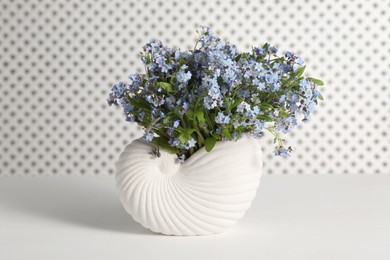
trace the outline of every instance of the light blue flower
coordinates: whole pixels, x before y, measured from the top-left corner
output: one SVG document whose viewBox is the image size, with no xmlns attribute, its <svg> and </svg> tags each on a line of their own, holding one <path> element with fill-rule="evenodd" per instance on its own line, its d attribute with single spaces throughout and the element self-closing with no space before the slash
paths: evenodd
<svg viewBox="0 0 390 260">
<path fill-rule="evenodd" d="M 182 105 L 182 110 L 181 108 L 180 114 L 184 114 L 189 108 L 189 103 L 188 102 L 184 102 Z"/>
<path fill-rule="evenodd" d="M 177 75 L 176 73 L 177 81 L 185 84 L 190 80 L 192 75 L 190 71 L 186 72 L 185 72 L 181 70 L 180 70 Z"/>
<path fill-rule="evenodd" d="M 300 57 L 298 57 L 296 61 L 296 63 L 300 66 L 298 67 L 302 67 L 304 64 L 304 62 L 302 58 Z"/>
<path fill-rule="evenodd" d="M 300 79 L 299 86 L 300 86 L 304 88 L 307 88 L 308 84 L 308 81 L 306 79 L 302 79 L 301 81 Z"/>
<path fill-rule="evenodd" d="M 187 141 L 187 149 L 194 147 L 195 147 L 196 143 L 197 143 L 195 139 L 191 139 Z"/>
<path fill-rule="evenodd" d="M 112 89 L 112 91 L 116 97 L 117 99 L 122 98 L 125 93 L 126 89 L 125 84 L 122 82 L 118 82 L 120 83 L 115 84 Z"/>
<path fill-rule="evenodd" d="M 216 100 L 211 98 L 210 96 L 206 96 L 203 101 L 203 104 L 206 109 L 210 110 L 216 107 L 217 106 L 217 102 Z"/>
<path fill-rule="evenodd" d="M 266 86 L 263 80 L 261 80 L 258 78 L 254 78 L 252 82 L 253 84 L 254 85 L 258 87 L 256 88 L 260 91 L 264 90 L 266 87 Z"/>
<path fill-rule="evenodd" d="M 297 124 L 297 119 L 294 117 L 296 116 L 291 116 L 287 117 L 283 117 L 278 119 L 275 123 L 275 128 L 277 131 L 285 134 L 291 132 Z"/>
<path fill-rule="evenodd" d="M 278 91 L 280 89 L 281 85 L 281 83 L 280 82 L 276 82 L 272 84 L 270 88 L 272 92 L 273 91 Z"/>
<path fill-rule="evenodd" d="M 293 151 L 291 147 L 286 148 L 281 146 L 280 146 L 275 149 L 274 154 L 277 156 L 286 157 L 291 155 L 292 151 Z"/>
<path fill-rule="evenodd" d="M 169 141 L 170 145 L 174 147 L 179 147 L 181 146 L 181 142 L 180 142 L 179 138 L 170 138 Z"/>
<path fill-rule="evenodd" d="M 152 141 L 154 137 L 154 133 L 151 131 L 147 132 L 146 131 L 143 137 L 143 139 L 147 141 L 147 142 L 151 142 Z"/>
<path fill-rule="evenodd" d="M 224 113 L 220 112 L 218 112 L 218 114 L 216 118 L 215 117 L 215 122 L 221 124 L 228 124 L 230 121 L 230 116 L 225 116 Z"/>
<path fill-rule="evenodd" d="M 252 50 L 258 55 L 262 56 L 266 56 L 266 50 L 265 52 L 264 48 L 259 48 L 257 47 Z"/>
<path fill-rule="evenodd" d="M 222 129 L 228 129 L 235 140 L 243 133 L 249 133 L 256 138 L 262 138 L 266 124 L 278 140 L 278 145 L 275 155 L 288 156 L 292 149 L 283 147 L 282 142 L 278 134 L 290 132 L 297 124 L 297 119 L 303 115 L 305 121 L 309 120 L 321 95 L 316 86 L 309 78 L 297 79 L 294 71 L 304 66 L 303 60 L 291 51 L 278 56 L 276 48 L 268 44 L 263 47 L 255 47 L 249 52 L 239 52 L 235 46 L 221 40 L 207 27 L 202 27 L 203 32 L 195 50 L 182 51 L 164 46 L 160 40 L 153 40 L 146 44 L 140 57 L 146 68 L 145 74 L 133 74 L 129 76 L 130 84 L 118 83 L 114 85 L 108 97 L 107 103 L 122 106 L 127 121 L 136 122 L 147 130 L 142 138 L 148 141 L 153 141 L 153 137 L 159 134 L 168 138 L 167 144 L 176 149 L 179 159 L 187 155 L 201 146 L 196 143 L 199 137 L 197 132 L 192 133 L 190 139 L 182 142 L 178 138 L 187 128 L 194 128 L 193 123 L 197 123 L 195 112 L 200 111 L 204 112 L 205 122 L 198 126 L 208 137 L 216 133 L 226 140 L 226 134 L 221 134 Z M 167 91 L 163 85 L 159 82 L 171 84 L 172 90 Z M 161 120 L 168 116 L 170 120 Z M 282 87 L 282 82 L 289 82 Z M 177 119 L 182 117 L 184 121 Z"/>
<path fill-rule="evenodd" d="M 242 113 L 245 111 L 243 110 L 247 110 L 250 109 L 250 105 L 244 101 L 242 101 L 237 107 L 236 111 Z"/>
<path fill-rule="evenodd" d="M 253 107 L 253 111 L 254 115 L 258 116 L 257 115 L 261 112 L 260 111 L 259 105 L 258 107 L 257 105 Z"/>
<path fill-rule="evenodd" d="M 269 45 L 268 50 L 270 54 L 274 54 L 277 53 L 278 49 L 276 47 Z"/>
<path fill-rule="evenodd" d="M 127 114 L 131 112 L 134 108 L 134 107 L 131 103 L 130 104 L 128 100 L 124 98 L 125 99 L 121 99 L 120 102 L 120 103 L 124 110 L 125 114 Z"/>
<path fill-rule="evenodd" d="M 180 120 L 175 120 L 177 121 L 174 121 L 173 127 L 176 128 L 179 126 L 180 122 Z"/>
<path fill-rule="evenodd" d="M 295 60 L 297 57 L 294 52 L 289 51 L 285 51 L 287 52 L 284 52 L 284 54 L 287 58 L 291 60 Z"/>
<path fill-rule="evenodd" d="M 267 83 L 272 84 L 278 83 L 279 79 L 279 74 L 275 72 L 270 72 L 266 74 L 265 79 Z"/>
</svg>

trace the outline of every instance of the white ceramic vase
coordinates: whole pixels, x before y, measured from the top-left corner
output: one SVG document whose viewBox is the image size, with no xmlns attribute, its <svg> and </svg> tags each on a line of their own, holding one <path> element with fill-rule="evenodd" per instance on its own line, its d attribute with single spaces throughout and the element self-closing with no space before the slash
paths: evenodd
<svg viewBox="0 0 390 260">
<path fill-rule="evenodd" d="M 160 149 L 161 156 L 157 157 L 150 154 L 155 148 L 152 143 L 148 143 L 140 139 L 135 140 L 125 148 L 117 163 L 116 183 L 121 202 L 128 213 L 143 226 L 155 232 L 170 235 L 204 235 L 220 233 L 228 229 L 244 216 L 256 194 L 260 181 L 262 166 L 262 154 L 260 141 L 252 137 L 246 135 L 236 141 L 219 141 L 210 153 L 203 148 L 197 151 L 182 164 L 177 163 L 176 156 Z"/>
</svg>

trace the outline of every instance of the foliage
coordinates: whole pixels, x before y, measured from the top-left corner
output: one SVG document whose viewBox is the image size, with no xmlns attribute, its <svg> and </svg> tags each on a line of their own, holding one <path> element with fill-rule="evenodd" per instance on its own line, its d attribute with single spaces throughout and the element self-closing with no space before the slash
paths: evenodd
<svg viewBox="0 0 390 260">
<path fill-rule="evenodd" d="M 237 140 L 246 132 L 257 138 L 261 138 L 266 130 L 274 135 L 276 144 L 275 155 L 287 156 L 292 152 L 291 147 L 286 148 L 280 135 L 291 132 L 300 118 L 307 121 L 321 96 L 317 86 L 324 84 L 319 79 L 303 77 L 305 66 L 301 58 L 292 52 L 285 52 L 281 55 L 277 55 L 277 49 L 267 43 L 260 47 L 255 47 L 249 52 L 239 52 L 234 45 L 223 42 L 207 27 L 202 27 L 202 32 L 194 50 L 182 51 L 164 46 L 159 40 L 153 40 L 144 46 L 141 58 L 145 66 L 145 74 L 133 74 L 129 76 L 131 83 L 127 84 L 121 82 L 114 85 L 108 99 L 109 104 L 122 105 L 127 121 L 137 123 L 145 129 L 144 140 L 153 142 L 163 149 L 178 155 L 179 160 L 183 161 L 204 146 L 207 151 L 211 151 L 218 140 Z"/>
</svg>

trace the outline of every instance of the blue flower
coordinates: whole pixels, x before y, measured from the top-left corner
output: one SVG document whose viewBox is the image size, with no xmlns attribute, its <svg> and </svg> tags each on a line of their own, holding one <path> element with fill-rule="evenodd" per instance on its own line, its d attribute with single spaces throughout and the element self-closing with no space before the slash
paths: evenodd
<svg viewBox="0 0 390 260">
<path fill-rule="evenodd" d="M 254 70 L 258 72 L 262 72 L 266 69 L 264 69 L 262 64 L 258 62 L 255 62 L 254 66 Z"/>
<path fill-rule="evenodd" d="M 254 78 L 252 82 L 253 84 L 254 85 L 258 87 L 256 88 L 260 91 L 264 90 L 266 87 L 266 86 L 263 80 L 261 80 L 258 78 Z"/>
<path fill-rule="evenodd" d="M 108 105 L 110 106 L 114 104 L 114 105 L 118 105 L 117 100 L 117 98 L 114 93 L 110 92 L 112 93 L 109 93 L 109 96 L 107 100 Z"/>
<path fill-rule="evenodd" d="M 122 99 L 121 98 L 120 103 L 124 110 L 125 114 L 127 114 L 131 112 L 134 108 L 134 106 L 130 103 L 129 102 L 127 99 Z"/>
<path fill-rule="evenodd" d="M 237 107 L 236 111 L 242 113 L 245 111 L 243 110 L 247 110 L 250 109 L 250 105 L 244 101 L 242 101 Z"/>
<path fill-rule="evenodd" d="M 180 120 L 176 120 L 175 122 L 174 120 L 173 128 L 177 128 L 179 126 L 180 122 Z"/>
<path fill-rule="evenodd" d="M 145 140 L 148 142 L 151 142 L 152 141 L 154 137 L 154 133 L 151 131 L 147 132 L 145 132 L 143 138 Z"/>
<path fill-rule="evenodd" d="M 277 48 L 273 46 L 269 46 L 268 49 L 268 50 L 270 54 L 273 54 L 277 53 L 278 49 Z"/>
<path fill-rule="evenodd" d="M 178 82 L 185 84 L 190 80 L 192 75 L 190 71 L 186 72 L 185 71 L 185 67 L 184 69 L 182 65 L 182 68 L 177 72 L 176 77 Z"/>
<path fill-rule="evenodd" d="M 266 74 L 265 79 L 267 83 L 272 84 L 278 83 L 279 79 L 279 74 L 275 72 L 270 72 Z"/>
<path fill-rule="evenodd" d="M 150 42 L 145 45 L 143 49 L 144 49 L 145 52 L 149 52 L 154 53 L 158 52 L 163 46 L 162 42 L 159 40 L 151 40 Z"/>
<path fill-rule="evenodd" d="M 284 52 L 284 54 L 287 58 L 291 60 L 295 60 L 297 57 L 294 52 L 289 51 L 285 51 L 287 52 Z"/>
<path fill-rule="evenodd" d="M 165 46 L 158 40 L 153 40 L 145 45 L 140 57 L 146 68 L 144 74 L 133 74 L 128 77 L 131 81 L 128 85 L 120 82 L 113 86 L 107 100 L 109 104 L 120 105 L 123 109 L 127 121 L 136 122 L 146 130 L 142 138 L 150 142 L 157 135 L 167 138 L 166 144 L 174 148 L 182 161 L 203 145 L 195 142 L 202 140 L 199 132 L 194 132 L 184 140 L 182 135 L 186 130 L 195 128 L 194 124 L 201 122 L 199 128 L 207 136 L 215 134 L 222 136 L 221 131 L 229 130 L 234 140 L 244 133 L 249 133 L 256 138 L 262 138 L 265 129 L 269 130 L 279 142 L 274 154 L 282 156 L 288 156 L 293 149 L 283 147 L 283 141 L 278 134 L 291 132 L 297 124 L 297 119 L 303 115 L 305 121 L 309 120 L 321 94 L 310 78 L 296 77 L 296 70 L 304 66 L 303 60 L 294 53 L 289 51 L 278 57 L 276 48 L 268 44 L 263 47 L 255 47 L 249 52 L 239 52 L 236 47 L 218 38 L 209 27 L 202 27 L 202 34 L 194 50 L 183 51 Z M 199 114 L 203 112 L 204 120 Z M 224 133 L 222 139 L 227 139 Z"/>
<path fill-rule="evenodd" d="M 132 82 L 129 86 L 130 91 L 133 92 L 133 93 L 138 91 L 142 85 L 143 77 L 144 76 L 137 73 L 136 74 L 132 74 L 128 77 Z"/>
<path fill-rule="evenodd" d="M 293 129 L 297 124 L 297 119 L 294 117 L 296 116 L 290 116 L 285 118 L 283 117 L 278 119 L 275 123 L 275 128 L 277 131 L 285 134 L 291 132 Z"/>
<path fill-rule="evenodd" d="M 304 64 L 304 62 L 302 58 L 300 57 L 298 57 L 296 61 L 296 63 L 300 66 L 298 67 L 302 67 Z"/>
<path fill-rule="evenodd" d="M 262 56 L 266 56 L 266 50 L 265 52 L 264 48 L 261 48 L 257 47 L 253 49 L 254 53 L 256 53 L 258 55 Z"/>
<path fill-rule="evenodd" d="M 261 121 L 257 119 L 256 119 L 254 123 L 254 133 L 258 134 L 259 133 L 262 131 L 265 125 L 265 122 Z"/>
<path fill-rule="evenodd" d="M 238 91 L 237 95 L 238 97 L 242 97 L 246 98 L 250 97 L 250 90 L 248 89 L 242 89 Z"/>
<path fill-rule="evenodd" d="M 194 147 L 195 147 L 196 143 L 197 143 L 195 139 L 191 139 L 187 141 L 187 149 Z"/>
<path fill-rule="evenodd" d="M 311 81 L 304 79 L 302 79 L 299 84 L 300 88 L 300 91 L 302 91 L 306 99 L 311 99 L 313 96 L 312 88 L 314 87 L 313 83 Z"/>
<path fill-rule="evenodd" d="M 279 90 L 281 86 L 280 82 L 276 82 L 272 84 L 270 88 L 272 92 L 273 91 L 278 91 Z"/>
<path fill-rule="evenodd" d="M 316 103 L 312 100 L 305 100 L 303 104 L 303 111 L 304 117 L 304 121 L 306 121 L 310 120 L 312 111 L 316 108 Z"/>
<path fill-rule="evenodd" d="M 218 112 L 218 114 L 216 118 L 215 117 L 215 122 L 221 124 L 228 124 L 230 121 L 230 116 L 225 116 L 224 113 L 220 112 Z"/>
<path fill-rule="evenodd" d="M 179 147 L 181 144 L 180 140 L 178 139 L 180 138 L 170 138 L 169 140 L 169 144 L 174 147 Z"/>
<path fill-rule="evenodd" d="M 279 146 L 275 149 L 274 154 L 277 156 L 285 157 L 290 156 L 293 150 L 292 150 L 291 146 L 287 148 L 280 146 Z"/>
<path fill-rule="evenodd" d="M 180 114 L 184 114 L 189 108 L 189 103 L 188 102 L 184 102 L 182 105 L 182 111 L 181 109 Z"/>
<path fill-rule="evenodd" d="M 307 88 L 308 82 L 306 79 L 302 79 L 301 81 L 300 79 L 299 86 L 300 86 L 304 88 Z"/>
<path fill-rule="evenodd" d="M 122 82 L 118 82 L 120 83 L 115 84 L 112 89 L 112 93 L 114 94 L 117 99 L 122 98 L 126 91 L 126 88 L 124 83 Z"/>
<path fill-rule="evenodd" d="M 224 70 L 222 75 L 221 76 L 225 83 L 229 84 L 230 85 L 234 84 L 237 78 L 236 68 L 232 67 L 234 66 L 230 66 Z"/>
<path fill-rule="evenodd" d="M 254 115 L 258 115 L 260 111 L 259 105 L 258 107 L 257 105 L 253 107 L 253 111 Z"/>
<path fill-rule="evenodd" d="M 206 109 L 210 110 L 216 107 L 217 105 L 217 101 L 208 96 L 206 96 L 203 101 L 203 105 L 204 105 Z"/>
</svg>

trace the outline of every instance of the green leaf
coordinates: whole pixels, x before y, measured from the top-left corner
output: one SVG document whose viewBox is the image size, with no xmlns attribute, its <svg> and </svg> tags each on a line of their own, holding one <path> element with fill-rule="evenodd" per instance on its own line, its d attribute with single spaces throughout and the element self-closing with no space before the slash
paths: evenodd
<svg viewBox="0 0 390 260">
<path fill-rule="evenodd" d="M 174 85 L 175 81 L 176 81 L 176 77 L 175 76 L 171 76 L 170 80 L 170 84 L 173 85 Z"/>
<path fill-rule="evenodd" d="M 212 134 L 212 135 L 215 139 L 219 140 L 223 139 L 222 138 L 219 134 L 215 133 Z"/>
<path fill-rule="evenodd" d="M 167 92 L 168 92 L 168 93 L 173 91 L 173 87 L 170 83 L 164 82 L 157 82 L 157 85 L 163 89 Z"/>
<path fill-rule="evenodd" d="M 183 134 L 179 136 L 179 139 L 182 144 L 184 144 L 188 141 L 187 140 L 184 136 L 184 134 Z"/>
<path fill-rule="evenodd" d="M 321 95 L 317 98 L 320 100 L 324 100 L 323 96 Z"/>
<path fill-rule="evenodd" d="M 204 125 L 206 121 L 205 120 L 204 114 L 203 111 L 195 111 L 195 113 L 194 114 L 198 121 L 200 125 Z"/>
<path fill-rule="evenodd" d="M 215 145 L 217 141 L 218 140 L 212 137 L 208 137 L 207 139 L 206 137 L 205 144 L 205 148 L 207 152 L 210 152 L 213 148 Z"/>
<path fill-rule="evenodd" d="M 273 118 L 266 115 L 259 115 L 258 114 L 257 119 L 264 121 L 271 122 L 275 120 Z"/>
<path fill-rule="evenodd" d="M 185 63 L 184 59 L 182 58 L 181 57 L 179 62 L 180 66 L 183 66 Z"/>
<path fill-rule="evenodd" d="M 192 109 L 188 109 L 185 113 L 185 115 L 189 120 L 193 120 L 194 114 Z"/>
<path fill-rule="evenodd" d="M 180 106 L 176 106 L 178 107 L 175 107 L 173 111 L 174 115 L 178 116 L 180 119 L 182 116 L 180 113 L 180 112 L 182 109 L 182 107 Z"/>
<path fill-rule="evenodd" d="M 209 113 L 205 113 L 205 117 L 207 124 L 210 129 L 214 130 L 214 127 L 213 122 L 214 122 L 216 121 L 212 121 L 210 117 L 210 114 Z"/>
<path fill-rule="evenodd" d="M 151 59 L 149 55 L 143 55 L 145 58 L 146 64 L 149 64 L 151 61 Z M 141 54 L 142 56 L 142 53 Z"/>
<path fill-rule="evenodd" d="M 323 81 L 322 81 L 318 79 L 309 77 L 308 79 L 313 82 L 313 83 L 317 85 L 322 86 L 324 85 Z"/>
<path fill-rule="evenodd" d="M 166 125 L 168 123 L 172 116 L 171 115 L 167 115 L 163 120 L 163 124 Z"/>
<path fill-rule="evenodd" d="M 230 111 L 230 107 L 231 103 L 229 99 L 229 97 L 224 97 L 224 101 L 226 110 L 229 111 Z"/>
<path fill-rule="evenodd" d="M 236 60 L 236 62 L 240 60 L 241 56 L 241 54 L 237 55 L 234 59 L 235 62 Z"/>
<path fill-rule="evenodd" d="M 221 85 L 219 86 L 224 85 L 224 81 L 222 77 L 218 77 L 217 79 L 218 85 Z"/>
<path fill-rule="evenodd" d="M 227 138 L 228 138 L 229 142 L 230 141 L 233 139 L 228 129 L 229 128 L 225 128 L 222 130 L 222 134 Z"/>
<path fill-rule="evenodd" d="M 297 78 L 301 77 L 306 67 L 307 66 L 303 66 L 303 67 L 297 69 L 295 73 L 294 73 Z"/>
<path fill-rule="evenodd" d="M 268 50 L 269 44 L 267 43 L 266 42 L 263 46 L 263 49 L 266 51 L 264 52 L 268 52 Z"/>
<path fill-rule="evenodd" d="M 135 107 L 138 108 L 142 108 L 148 111 L 152 110 L 151 109 L 150 104 L 145 101 L 142 99 L 140 99 L 136 100 L 136 99 L 129 96 L 128 99 L 131 104 Z"/>
<path fill-rule="evenodd" d="M 186 129 L 183 134 L 186 139 L 189 139 L 192 133 L 196 131 L 197 130 L 192 128 L 190 129 Z"/>
<path fill-rule="evenodd" d="M 285 111 L 286 110 L 279 110 L 279 115 L 282 117 L 287 118 L 290 114 Z"/>
</svg>

